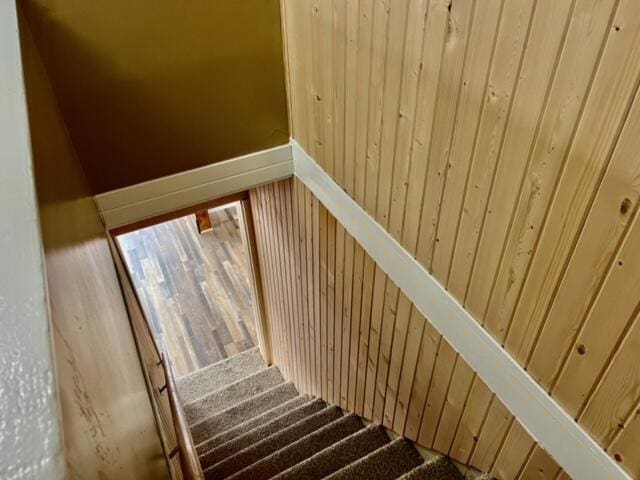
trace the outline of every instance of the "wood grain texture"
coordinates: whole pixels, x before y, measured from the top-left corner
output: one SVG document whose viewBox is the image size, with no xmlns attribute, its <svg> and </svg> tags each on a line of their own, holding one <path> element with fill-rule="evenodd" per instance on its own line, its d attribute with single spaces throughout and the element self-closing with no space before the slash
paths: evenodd
<svg viewBox="0 0 640 480">
<path fill-rule="evenodd" d="M 513 0 L 407 0 L 333 3 L 334 16 L 321 13 L 331 2 L 281 0 L 290 80 L 293 137 L 341 187 L 430 271 L 501 344 L 632 476 L 640 476 L 640 455 L 629 450 L 637 434 L 637 412 L 640 405 L 640 378 L 622 364 L 640 351 L 635 339 L 638 322 L 637 277 L 638 164 L 635 153 L 640 132 L 637 95 L 640 78 L 640 4 L 632 0 Z M 378 288 L 382 304 L 365 323 L 373 333 L 367 341 L 342 346 L 373 349 L 365 375 L 363 412 L 425 442 L 452 449 L 461 458 L 470 458 L 485 466 L 499 458 L 493 467 L 509 474 L 532 475 L 533 467 L 517 469 L 516 453 L 532 465 L 544 461 L 536 451 L 516 452 L 498 445 L 479 451 L 471 440 L 487 428 L 503 441 L 519 432 L 500 419 L 495 401 L 474 375 L 437 341 L 437 356 L 420 350 L 430 343 L 428 328 L 420 348 L 406 332 L 416 328 L 393 282 L 380 286 L 370 267 L 361 273 L 361 261 L 345 238 L 345 279 L 374 283 L 346 290 L 342 302 L 366 299 L 360 292 Z M 414 425 L 424 414 L 404 405 L 409 383 L 420 384 L 395 353 L 400 346 L 432 372 L 423 392 L 409 394 L 420 401 L 430 396 L 428 415 L 439 415 L 441 427 Z M 359 306 L 338 322 L 361 322 Z M 318 17 L 322 26 L 314 35 L 303 34 Z M 352 369 L 343 378 L 354 378 Z"/>
<path fill-rule="evenodd" d="M 267 299 L 268 321 L 274 340 L 274 361 L 302 391 L 319 395 L 369 420 L 376 421 L 426 447 L 450 454 L 455 459 L 492 472 L 504 479 L 519 478 L 526 468 L 536 443 L 429 322 L 303 184 L 298 179 L 288 179 L 250 191 L 264 291 Z M 304 241 L 320 258 L 311 260 L 280 242 L 291 231 L 305 234 Z M 341 280 L 333 285 L 342 295 L 325 294 L 325 275 L 333 269 Z M 306 216 L 288 216 L 287 211 L 305 210 Z M 287 278 L 301 279 L 292 289 Z M 555 478 L 557 468 L 553 472 L 538 478 Z M 322 313 L 333 311 L 333 323 Z M 547 455 L 542 461 L 553 462 Z M 306 298 L 297 292 L 307 292 Z"/>
<path fill-rule="evenodd" d="M 209 211 L 214 228 L 210 231 L 198 234 L 194 215 L 183 217 L 118 236 L 118 241 L 144 309 L 162 349 L 168 351 L 171 357 L 176 376 L 180 377 L 253 347 L 256 343 L 255 315 L 247 251 L 241 230 L 240 205 L 236 203 L 224 208 Z"/>
</svg>

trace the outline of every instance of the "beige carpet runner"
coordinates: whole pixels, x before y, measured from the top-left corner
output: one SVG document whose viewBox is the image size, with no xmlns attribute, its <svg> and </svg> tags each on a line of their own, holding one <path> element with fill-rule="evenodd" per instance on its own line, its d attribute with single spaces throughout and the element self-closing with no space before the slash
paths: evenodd
<svg viewBox="0 0 640 480">
<path fill-rule="evenodd" d="M 376 425 L 366 426 L 359 417 L 343 413 L 340 408 L 299 393 L 292 383 L 287 383 L 276 366 L 265 366 L 257 347 L 177 380 L 178 389 L 207 480 L 229 479 L 238 480 L 313 480 L 317 479 L 338 480 L 357 479 L 368 480 L 461 480 L 465 478 L 447 456 L 438 456 L 425 460 L 409 441 L 401 439 L 391 440 L 383 428 Z"/>
</svg>

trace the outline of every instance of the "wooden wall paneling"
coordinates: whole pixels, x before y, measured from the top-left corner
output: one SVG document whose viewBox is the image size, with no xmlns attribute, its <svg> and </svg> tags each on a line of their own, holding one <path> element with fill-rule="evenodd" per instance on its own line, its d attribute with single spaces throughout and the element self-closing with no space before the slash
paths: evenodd
<svg viewBox="0 0 640 480">
<path fill-rule="evenodd" d="M 296 296 L 295 277 L 295 259 L 292 244 L 293 237 L 291 211 L 291 189 L 289 184 L 292 180 L 286 180 L 283 182 L 279 182 L 278 188 L 280 196 L 281 207 L 280 212 L 280 219 L 282 223 L 282 239 L 286 255 L 285 260 L 285 266 L 287 274 L 288 290 L 288 296 L 290 300 L 289 311 L 289 317 L 287 334 L 291 348 L 289 356 L 292 363 L 292 377 L 299 380 L 299 365 L 295 357 L 298 350 L 296 344 L 295 346 L 297 321 L 297 308 L 298 300 Z"/>
<path fill-rule="evenodd" d="M 399 432 L 404 432 L 411 395 L 418 365 L 418 361 L 423 333 L 426 322 L 424 318 L 414 306 L 411 309 L 403 359 L 400 368 L 401 372 L 397 392 L 397 397 L 394 415 L 392 425 L 393 430 Z"/>
<path fill-rule="evenodd" d="M 476 374 L 469 393 L 466 405 L 464 409 L 449 453 L 451 457 L 465 464 L 469 462 L 472 454 L 479 438 L 482 427 L 493 397 L 493 394 L 480 378 Z"/>
<path fill-rule="evenodd" d="M 276 258 L 271 250 L 275 246 L 273 242 L 272 233 L 269 228 L 271 224 L 269 217 L 269 208 L 267 204 L 268 191 L 267 187 L 260 187 L 256 192 L 257 202 L 252 199 L 252 206 L 258 210 L 256 217 L 259 221 L 255 232 L 262 241 L 259 247 L 260 258 L 262 263 L 266 268 L 266 275 L 262 277 L 264 290 L 268 292 L 269 296 L 268 306 L 270 307 L 269 312 L 270 327 L 273 327 L 274 336 L 274 359 L 276 363 L 282 361 L 282 334 L 280 322 L 276 320 L 282 317 L 282 306 L 283 298 L 279 291 L 275 290 L 281 285 L 275 279 L 276 269 L 274 261 Z"/>
<path fill-rule="evenodd" d="M 424 68 L 423 59 L 425 35 L 425 23 L 427 16 L 428 0 L 417 0 L 408 3 L 407 19 L 414 18 L 421 19 L 417 22 L 407 21 L 405 27 L 406 31 L 402 69 L 397 117 L 396 138 L 394 144 L 390 200 L 389 229 L 396 238 L 400 239 L 404 217 L 403 207 L 406 200 L 413 137 L 414 126 L 416 125 L 416 118 L 419 113 L 417 99 L 421 79 L 428 75 L 428 69 Z M 377 193 L 379 179 L 377 177 L 373 185 L 368 181 L 369 186 L 367 192 Z M 375 212 L 375 200 L 365 204 L 365 209 L 371 212 Z M 384 175 L 388 173 L 390 167 L 385 164 L 385 172 L 380 172 Z"/>
<path fill-rule="evenodd" d="M 612 218 L 617 230 L 619 224 L 628 223 L 628 231 L 617 252 L 608 252 L 608 273 L 582 324 L 554 388 L 553 393 L 573 415 L 580 412 L 594 385 L 610 358 L 612 352 L 617 350 L 617 354 L 621 353 L 617 348 L 637 314 L 638 300 L 635 294 L 640 286 L 640 225 L 637 212 L 632 222 L 624 218 L 633 215 L 629 198 L 636 206 L 638 198 L 633 192 L 625 192 L 621 185 L 627 184 L 628 180 L 639 176 L 637 172 L 626 171 L 615 183 L 617 187 L 615 192 L 609 191 L 605 218 L 600 218 L 602 227 Z M 596 238 L 585 231 L 582 235 L 586 238 Z M 620 203 L 620 210 L 614 210 Z"/>
<path fill-rule="evenodd" d="M 370 321 L 370 331 L 368 343 L 367 360 L 363 412 L 364 418 L 373 418 L 373 411 L 376 394 L 376 388 L 377 372 L 381 339 L 381 330 L 384 307 L 385 291 L 387 280 L 387 276 L 379 266 L 375 265 L 374 284 L 372 295 L 371 316 Z"/>
<path fill-rule="evenodd" d="M 285 311 L 284 307 L 286 300 L 281 289 L 280 281 L 276 283 L 276 278 L 280 278 L 280 271 L 277 257 L 271 253 L 267 257 L 273 264 L 270 266 L 272 282 L 269 287 L 272 291 L 272 297 L 275 304 L 274 313 L 271 318 L 279 319 L 273 323 L 276 331 L 278 347 L 276 352 L 276 362 L 281 362 L 285 361 L 283 354 L 283 336 L 281 320 Z M 263 206 L 263 227 L 267 236 L 264 242 L 266 248 L 275 250 L 277 247 L 277 239 L 275 236 L 274 228 L 275 224 L 272 219 L 273 205 L 270 198 L 270 186 L 264 187 Z"/>
<path fill-rule="evenodd" d="M 437 428 L 437 434 L 434 440 L 433 447 L 439 451 L 448 452 L 451 448 L 462 413 L 474 379 L 474 372 L 464 360 L 457 354 L 454 368 L 447 391 L 445 401 Z"/>
<path fill-rule="evenodd" d="M 285 189 L 286 200 L 288 203 L 287 209 L 288 235 L 290 258 L 291 277 L 293 282 L 292 289 L 292 293 L 295 297 L 294 314 L 292 329 L 290 333 L 293 337 L 293 341 L 295 346 L 294 357 L 296 363 L 297 375 L 297 384 L 304 385 L 305 380 L 303 356 L 304 348 L 303 349 L 304 337 L 301 331 L 301 320 L 303 319 L 302 306 L 301 277 L 299 265 L 300 253 L 300 244 L 299 231 L 297 227 L 298 210 L 297 203 L 296 191 L 292 182 L 291 187 Z"/>
<path fill-rule="evenodd" d="M 264 246 L 265 233 L 264 230 L 264 222 L 262 216 L 263 212 L 261 195 L 257 194 L 262 187 L 251 191 L 250 196 L 250 202 L 254 224 L 254 229 L 256 237 L 256 247 L 259 264 L 262 270 L 260 279 L 265 299 L 265 307 L 270 334 L 272 338 L 272 361 L 278 356 L 276 352 L 279 348 L 279 342 L 276 338 L 277 327 L 270 321 L 274 316 L 272 312 L 276 301 L 272 294 L 272 289 L 268 280 L 271 274 L 271 268 L 268 267 L 268 257 L 265 253 Z"/>
<path fill-rule="evenodd" d="M 435 105 L 440 76 L 440 68 L 448 19 L 448 11 L 446 2 L 428 2 L 424 24 L 420 22 L 411 22 L 418 31 L 422 28 L 416 105 L 411 116 L 405 104 L 401 104 L 402 108 L 399 129 L 398 148 L 396 152 L 398 156 L 397 165 L 388 167 L 387 172 L 393 172 L 392 176 L 396 184 L 392 190 L 396 195 L 396 199 L 391 198 L 392 209 L 388 212 L 390 231 L 397 236 L 411 253 L 415 253 L 419 226 L 417 218 L 412 218 L 410 213 L 407 217 L 407 212 L 420 212 L 422 208 L 423 191 L 427 173 L 428 163 L 427 154 L 431 140 L 434 118 L 431 106 Z M 377 219 L 386 218 L 387 211 L 378 211 Z M 379 182 L 382 184 L 389 179 L 381 172 Z M 407 88 L 406 93 L 408 97 L 402 101 L 410 101 L 411 90 Z M 413 124 L 409 132 L 409 124 L 412 120 Z"/>
<path fill-rule="evenodd" d="M 320 334 L 321 356 L 321 390 L 323 398 L 327 398 L 327 371 L 328 367 L 327 348 L 328 314 L 327 316 L 327 272 L 328 268 L 327 264 L 328 260 L 327 257 L 328 251 L 327 240 L 328 222 L 326 209 L 319 203 L 319 213 L 318 217 L 319 229 L 319 253 L 320 263 L 319 268 L 320 284 L 319 288 L 320 294 Z"/>
<path fill-rule="evenodd" d="M 357 87 L 355 94 L 355 122 L 353 157 L 349 160 L 353 163 L 354 179 L 352 196 L 362 203 L 364 199 L 366 172 L 367 124 L 369 105 L 369 93 L 371 78 L 371 70 L 372 52 L 374 48 L 374 43 L 382 40 L 373 35 L 374 14 L 379 13 L 375 7 L 380 4 L 376 0 L 360 0 L 359 5 L 358 30 L 357 34 L 358 48 L 358 53 L 356 61 L 357 69 L 356 81 Z"/>
<path fill-rule="evenodd" d="M 406 76 L 403 61 L 407 54 L 407 21 L 408 7 L 412 2 L 386 2 L 380 6 L 384 9 L 381 14 L 385 15 L 385 30 L 376 27 L 374 37 L 386 42 L 382 66 L 374 65 L 373 78 L 383 76 L 383 88 L 376 88 L 374 97 L 377 115 L 369 126 L 371 139 L 372 150 L 367 152 L 367 172 L 366 201 L 360 204 L 371 209 L 369 213 L 378 217 L 386 226 L 388 218 L 394 155 L 396 144 L 396 134 L 399 121 L 399 104 L 402 93 L 402 85 Z M 382 72 L 376 73 L 378 67 Z M 372 83 L 373 87 L 380 86 Z M 380 181 L 383 177 L 387 181 Z"/>
<path fill-rule="evenodd" d="M 603 41 L 612 20 L 614 2 L 577 1 L 567 34 L 549 97 L 532 150 L 530 161 L 526 171 L 505 244 L 484 319 L 486 327 L 503 342 L 506 337 L 515 304 L 518 298 L 547 210 L 548 205 L 566 158 L 566 154 L 576 129 L 576 123 L 582 114 L 587 94 L 591 86 L 604 45 Z"/>
<path fill-rule="evenodd" d="M 431 269 L 434 275 L 447 285 L 452 257 L 459 224 L 460 212 L 469 179 L 468 174 L 477 132 L 477 127 L 484 104 L 488 82 L 488 73 L 493 60 L 504 0 L 490 0 L 482 2 L 482 8 L 476 8 L 474 12 L 462 76 L 455 124 L 450 144 L 445 181 L 442 194 L 435 244 Z M 407 212 L 416 211 L 422 204 L 414 205 L 407 203 Z M 410 248 L 412 244 L 403 238 L 403 244 Z"/>
<path fill-rule="evenodd" d="M 398 388 L 403 361 L 411 311 L 412 307 L 411 301 L 399 290 L 395 315 L 391 344 L 391 354 L 389 360 L 382 424 L 389 428 L 393 428 Z"/>
<path fill-rule="evenodd" d="M 356 104 L 358 88 L 358 73 L 357 62 L 359 50 L 358 38 L 360 18 L 360 2 L 356 0 L 345 0 L 347 4 L 346 21 L 345 92 L 344 131 L 345 146 L 344 153 L 344 182 L 343 187 L 353 198 L 354 192 L 355 161 L 356 115 Z"/>
<path fill-rule="evenodd" d="M 426 401 L 425 408 L 419 432 L 418 441 L 421 445 L 432 447 L 435 439 L 437 430 L 449 384 L 452 376 L 456 358 L 456 353 L 444 338 L 441 338 L 436 355 L 436 360 Z"/>
<path fill-rule="evenodd" d="M 323 328 L 321 316 L 321 302 L 322 294 L 321 287 L 320 246 L 321 240 L 319 219 L 321 206 L 316 197 L 312 195 L 312 201 L 311 205 L 312 211 L 312 232 L 314 281 L 314 333 L 316 361 L 316 391 L 318 396 L 322 396 L 322 332 Z"/>
<path fill-rule="evenodd" d="M 637 414 L 640 402 L 640 394 L 637 387 L 640 377 L 640 367 L 637 353 L 640 346 L 640 316 L 636 305 L 631 327 L 625 336 L 608 369 L 599 380 L 594 393 L 579 418 L 579 422 L 586 428 L 603 447 L 609 447 L 624 431 Z"/>
<path fill-rule="evenodd" d="M 308 369 L 306 368 L 309 364 L 308 358 L 309 354 L 306 331 L 306 327 L 308 323 L 308 301 L 307 297 L 308 291 L 306 285 L 306 245 L 303 226 L 304 210 L 303 197 L 304 193 L 300 187 L 298 182 L 293 181 L 293 193 L 292 197 L 293 207 L 294 238 L 296 242 L 296 253 L 295 263 L 297 266 L 296 277 L 298 281 L 297 289 L 299 290 L 298 321 L 298 334 L 300 338 L 300 350 L 298 353 L 298 360 L 300 363 L 301 377 L 299 385 L 304 391 L 309 391 L 310 387 L 310 381 Z"/>
<path fill-rule="evenodd" d="M 314 307 L 315 303 L 314 282 L 313 257 L 313 240 L 312 199 L 309 191 L 305 189 L 302 206 L 304 212 L 305 240 L 306 245 L 305 250 L 306 256 L 304 260 L 306 264 L 307 288 L 307 300 L 308 322 L 307 326 L 309 357 L 310 358 L 309 371 L 310 382 L 309 385 L 309 393 L 316 395 L 317 380 L 316 371 L 316 357 L 315 326 L 315 312 Z"/>
<path fill-rule="evenodd" d="M 330 94 L 327 98 L 331 98 L 333 102 L 333 131 L 334 136 L 333 143 L 334 147 L 332 160 L 333 170 L 333 176 L 339 185 L 344 185 L 345 126 L 344 124 L 345 112 L 346 42 L 347 1 L 334 1 L 333 2 L 332 36 L 333 42 L 332 50 L 333 68 L 333 83 Z"/>
<path fill-rule="evenodd" d="M 513 421 L 513 417 L 499 399 L 493 394 L 489 408 L 483 422 L 477 442 L 475 446 L 470 460 L 471 464 L 483 471 L 489 471 L 503 444 L 507 432 Z"/>
<path fill-rule="evenodd" d="M 637 447 L 640 442 L 640 404 L 637 405 L 632 417 L 627 423 L 624 430 L 620 431 L 618 436 L 609 447 L 608 450 L 614 457 L 617 461 L 622 463 L 630 474 L 636 477 L 640 475 L 640 460 L 637 454 Z"/>
<path fill-rule="evenodd" d="M 533 17 L 527 47 L 514 91 L 510 117 L 505 127 L 503 141 L 497 156 L 495 170 L 481 227 L 471 277 L 465 302 L 466 308 L 485 324 L 484 314 L 495 276 L 496 265 L 502 253 L 501 245 L 507 235 L 512 219 L 513 206 L 522 187 L 523 175 L 530 161 L 531 149 L 540 129 L 541 120 L 548 103 L 550 90 L 558 68 L 560 55 L 575 2 L 538 1 Z"/>
<path fill-rule="evenodd" d="M 355 401 L 357 380 L 358 366 L 359 335 L 360 329 L 362 299 L 364 259 L 365 254 L 363 248 L 355 241 L 352 282 L 351 289 L 351 326 L 349 334 L 349 369 L 347 393 L 347 409 L 351 411 L 355 411 Z"/>
<path fill-rule="evenodd" d="M 310 9 L 311 35 L 311 47 L 307 53 L 310 57 L 312 63 L 311 72 L 311 84 L 309 84 L 314 114 L 315 125 L 312 149 L 324 168 L 327 162 L 327 156 L 325 152 L 325 105 L 323 87 L 324 73 L 329 67 L 323 64 L 323 49 L 324 45 L 322 20 L 323 12 L 330 8 L 330 2 L 319 0 L 307 0 L 307 8 Z"/>
<path fill-rule="evenodd" d="M 277 257 L 272 256 L 272 252 L 276 250 L 275 237 L 275 229 L 271 217 L 273 206 L 270 202 L 269 195 L 269 187 L 264 187 L 264 195 L 261 196 L 262 206 L 262 226 L 265 237 L 263 241 L 263 248 L 268 252 L 265 256 L 270 263 L 269 268 L 269 275 L 273 280 L 278 274 Z M 266 282 L 267 287 L 270 291 L 273 304 L 273 310 L 270 318 L 276 318 L 280 319 L 284 310 L 285 299 L 282 292 L 280 283 L 274 284 L 263 280 L 263 286 Z M 281 322 L 279 321 L 273 323 L 275 334 L 277 338 L 277 348 L 274 352 L 274 361 L 279 362 L 283 360 L 283 344 Z"/>
<path fill-rule="evenodd" d="M 328 2 L 283 0 L 285 31 L 295 46 L 287 46 L 293 110 L 306 112 L 293 119 L 295 137 L 359 204 L 381 224 L 471 311 L 477 319 L 606 447 L 627 448 L 635 430 L 635 379 L 621 370 L 622 360 L 634 351 L 636 304 L 631 293 L 636 285 L 635 234 L 636 198 L 634 155 L 637 126 L 634 101 L 640 76 L 639 6 L 629 0 L 579 0 L 558 3 L 545 0 L 487 1 L 481 6 L 470 0 L 385 2 Z M 509 414 L 500 415 L 500 404 L 464 361 L 425 324 L 419 347 L 410 332 L 419 325 L 402 295 L 338 223 L 335 229 L 335 259 L 331 253 L 333 236 L 321 220 L 327 234 L 326 256 L 322 239 L 305 237 L 306 254 L 299 259 L 309 272 L 310 283 L 300 276 L 309 309 L 311 385 L 320 367 L 320 388 L 342 405 L 448 452 L 455 458 L 480 463 L 513 474 L 522 452 L 509 444 L 519 431 Z M 320 278 L 308 255 L 315 247 L 320 240 Z M 607 412 L 605 397 L 620 398 L 621 409 Z M 330 305 L 330 268 L 335 261 L 334 305 Z M 635 457 L 625 452 L 624 467 L 633 468 Z M 319 314 L 314 310 L 318 289 L 327 291 L 320 295 Z M 303 228 L 314 237 L 313 226 L 306 219 Z M 534 471 L 523 467 L 518 474 L 525 477 Z M 544 457 L 533 450 L 528 460 Z M 614 392 L 616 382 L 626 385 Z"/>
<path fill-rule="evenodd" d="M 523 469 L 532 453 L 536 443 L 518 421 L 513 421 L 510 427 L 503 445 L 491 471 L 499 478 L 517 478 Z"/>
<path fill-rule="evenodd" d="M 332 396 L 344 407 L 374 421 L 378 419 L 395 432 L 406 435 L 425 447 L 434 447 L 461 461 L 487 470 L 524 471 L 527 452 L 521 451 L 527 443 L 513 417 L 460 357 L 415 308 L 354 240 L 336 221 L 299 180 L 285 180 L 273 185 L 259 188 L 251 192 L 255 213 L 260 258 L 266 271 L 263 281 L 278 306 L 269 310 L 277 341 L 281 343 L 274 351 L 283 370 L 303 391 L 316 392 L 326 399 Z M 341 271 L 337 264 L 343 264 L 342 292 L 342 307 L 339 311 L 329 300 L 331 270 Z M 306 265 L 307 273 L 299 292 L 307 291 L 308 325 L 299 313 L 302 300 L 288 282 L 295 281 Z M 319 258 L 310 264 L 293 246 L 298 230 L 298 242 Z M 344 249 L 341 243 L 351 243 L 354 253 L 332 254 L 334 240 L 336 252 Z M 308 372 L 309 390 L 305 390 L 304 372 Z M 331 389 L 328 380 L 331 370 L 334 377 Z M 299 202 L 297 210 L 285 204 Z M 337 321 L 331 331 L 330 315 Z"/>
<path fill-rule="evenodd" d="M 327 393 L 325 398 L 333 400 L 333 395 L 335 388 L 335 379 L 334 375 L 335 369 L 335 319 L 336 275 L 336 220 L 332 215 L 328 214 L 327 239 L 327 299 L 326 304 L 327 326 Z"/>
<path fill-rule="evenodd" d="M 556 296 L 548 313 L 529 365 L 530 372 L 547 388 L 553 387 L 574 338 L 574 333 L 581 330 L 584 317 L 592 306 L 594 295 L 601 293 L 608 271 L 615 270 L 615 257 L 634 217 L 640 195 L 640 186 L 635 184 L 640 173 L 640 162 L 633 161 L 639 145 L 637 132 L 640 127 L 640 101 L 634 103 L 609 165 L 601 183 L 563 276 Z M 624 316 L 618 320 L 618 327 L 611 325 L 610 335 L 619 336 L 629 316 Z M 612 344 L 606 344 L 608 354 L 615 344 L 615 337 Z M 575 405 L 569 411 L 575 415 Z"/>
<path fill-rule="evenodd" d="M 527 363 L 549 304 L 557 290 L 557 284 L 566 267 L 566 262 L 575 243 L 575 236 L 582 226 L 586 212 L 592 203 L 593 195 L 608 163 L 613 147 L 628 113 L 630 100 L 636 90 L 640 64 L 640 38 L 638 26 L 630 22 L 630 18 L 637 21 L 640 5 L 635 2 L 621 1 L 618 6 L 592 87 L 566 159 L 566 163 L 560 177 L 540 235 L 512 321 L 506 346 L 520 362 Z"/>
<path fill-rule="evenodd" d="M 354 251 L 355 247 L 354 240 L 349 234 L 345 232 L 345 251 L 344 256 L 345 260 L 343 290 L 342 331 L 341 373 L 340 406 L 347 409 L 348 403 L 349 370 L 350 368 L 350 337 L 352 318 L 351 314 L 353 270 Z"/>
<path fill-rule="evenodd" d="M 443 190 L 447 174 L 448 152 L 451 147 L 450 140 L 456 118 L 457 104 L 460 92 L 462 69 L 469 36 L 470 22 L 477 3 L 472 0 L 461 2 L 450 2 L 447 11 L 440 9 L 445 19 L 446 25 L 439 76 L 438 91 L 435 103 L 431 109 L 433 113 L 432 133 L 427 151 L 428 168 L 423 189 L 421 213 L 419 217 L 419 230 L 416 257 L 426 268 L 431 268 Z"/>
<path fill-rule="evenodd" d="M 410 396 L 408 410 L 403 432 L 406 437 L 414 441 L 418 439 L 419 431 L 425 409 L 425 403 L 430 386 L 435 365 L 438 346 L 441 340 L 441 336 L 430 323 L 425 320 L 425 325 L 421 340 L 415 375 Z"/>
<path fill-rule="evenodd" d="M 341 404 L 341 383 L 342 361 L 342 352 L 343 344 L 342 340 L 343 324 L 344 273 L 345 257 L 345 231 L 343 226 L 336 222 L 336 254 L 335 258 L 336 264 L 335 268 L 336 274 L 334 316 L 335 320 L 334 329 L 334 380 L 333 403 L 338 405 Z M 296 185 L 300 185 L 298 181 Z"/>
<path fill-rule="evenodd" d="M 368 354 L 370 346 L 372 308 L 375 267 L 375 262 L 365 253 L 363 274 L 362 291 L 362 295 L 358 336 L 359 340 L 357 363 L 357 373 L 355 403 L 354 410 L 357 414 L 362 415 L 364 411 L 364 397 L 366 386 L 367 364 L 369 356 Z"/>
<path fill-rule="evenodd" d="M 269 327 L 267 321 L 265 298 L 261 281 L 261 273 L 259 267 L 259 259 L 257 251 L 256 238 L 254 227 L 255 223 L 252 214 L 252 210 L 247 196 L 240 203 L 241 224 L 244 226 L 241 229 L 244 244 L 250 271 L 250 279 L 253 290 L 251 293 L 255 321 L 256 334 L 259 347 L 263 356 L 268 365 L 272 363 L 272 350 Z"/>
<path fill-rule="evenodd" d="M 383 104 L 386 99 L 383 95 L 387 73 L 384 65 L 387 55 L 387 43 L 389 32 L 390 7 L 388 0 L 373 2 L 373 30 L 374 34 L 371 38 L 371 73 L 368 83 L 365 79 L 358 85 L 363 95 L 357 101 L 364 103 L 366 92 L 366 104 L 367 110 L 363 110 L 367 118 L 357 119 L 360 131 L 364 133 L 366 143 L 362 146 L 365 150 L 364 155 L 356 150 L 356 155 L 366 160 L 361 171 L 362 175 L 358 177 L 360 181 L 356 190 L 356 195 L 361 191 L 363 205 L 371 211 L 371 203 L 375 207 L 378 167 L 380 153 L 379 149 L 381 132 Z"/>
<path fill-rule="evenodd" d="M 378 423 L 382 424 L 384 419 L 385 397 L 387 390 L 387 383 L 390 366 L 391 351 L 393 343 L 393 337 L 395 329 L 396 313 L 398 305 L 399 289 L 392 281 L 387 280 L 382 321 L 380 345 L 378 355 L 375 395 L 372 420 Z"/>
<path fill-rule="evenodd" d="M 481 114 L 469 172 L 469 183 L 465 192 L 459 223 L 448 286 L 454 296 L 464 302 L 475 257 L 477 240 L 481 229 L 489 193 L 492 186 L 496 163 L 503 145 L 505 127 L 512 112 L 513 98 L 518 78 L 520 75 L 524 50 L 529 36 L 535 3 L 530 0 L 505 1 L 491 68 L 488 79 L 485 103 Z"/>
<path fill-rule="evenodd" d="M 525 466 L 521 474 L 519 475 L 518 480 L 531 480 L 543 478 L 553 478 L 560 473 L 560 468 L 550 455 L 541 447 L 538 444 L 534 449 Z"/>
</svg>

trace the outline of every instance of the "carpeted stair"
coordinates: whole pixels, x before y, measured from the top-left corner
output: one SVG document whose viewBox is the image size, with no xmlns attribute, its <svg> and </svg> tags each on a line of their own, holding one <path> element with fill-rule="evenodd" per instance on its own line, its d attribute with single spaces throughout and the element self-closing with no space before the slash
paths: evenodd
<svg viewBox="0 0 640 480">
<path fill-rule="evenodd" d="M 278 368 L 265 366 L 259 351 L 255 348 L 181 378 L 177 382 L 180 395 L 206 479 L 257 480 L 345 480 L 349 479 L 376 480 L 464 480 L 463 476 L 454 464 L 445 456 L 438 456 L 426 461 L 409 441 L 401 439 L 391 440 L 383 428 L 376 425 L 365 426 L 359 417 L 343 413 L 339 407 L 328 405 L 322 400 L 299 394 L 292 383 L 286 382 Z"/>
</svg>

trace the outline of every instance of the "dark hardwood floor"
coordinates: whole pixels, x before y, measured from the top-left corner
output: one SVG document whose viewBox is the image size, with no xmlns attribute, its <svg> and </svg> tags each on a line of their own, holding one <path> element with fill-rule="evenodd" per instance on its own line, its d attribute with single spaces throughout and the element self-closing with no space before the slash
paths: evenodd
<svg viewBox="0 0 640 480">
<path fill-rule="evenodd" d="M 118 239 L 145 311 L 155 333 L 171 356 L 177 377 L 182 376 L 252 347 L 256 342 L 249 267 L 238 219 L 239 207 L 233 206 L 210 212 L 214 230 L 198 234 L 194 215 L 167 222 L 119 236 Z"/>
</svg>

